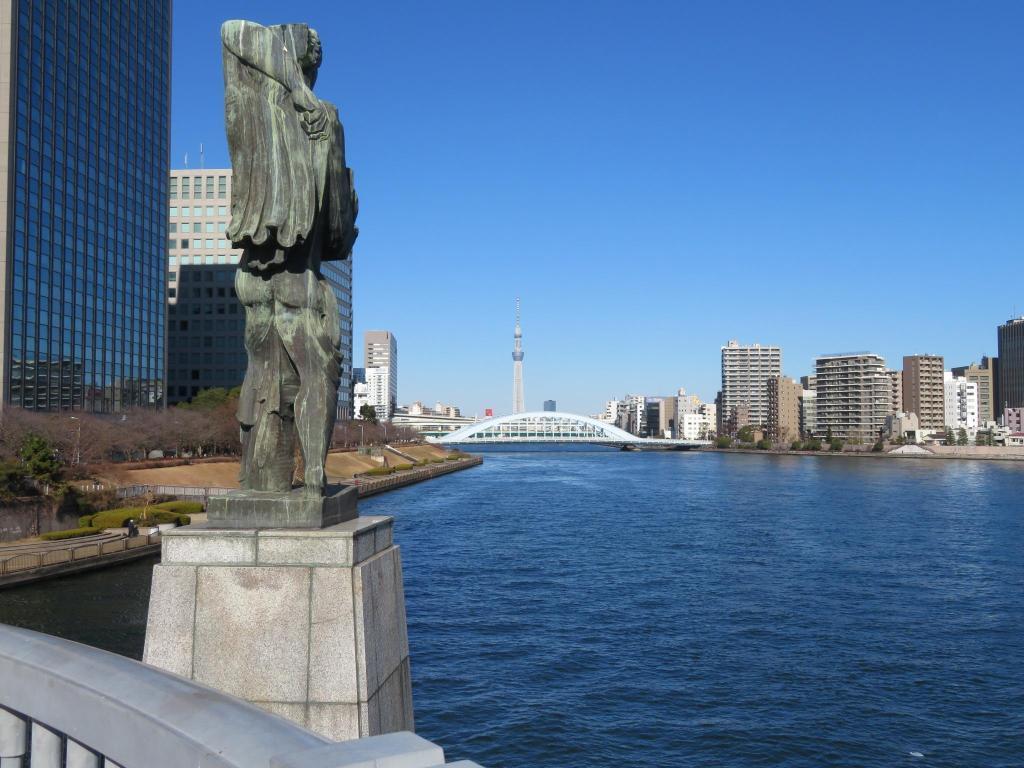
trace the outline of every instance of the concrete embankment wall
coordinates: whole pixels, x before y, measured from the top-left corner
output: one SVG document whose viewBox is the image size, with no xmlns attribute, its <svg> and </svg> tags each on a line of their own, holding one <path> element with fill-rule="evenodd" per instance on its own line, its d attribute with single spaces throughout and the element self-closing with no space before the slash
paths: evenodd
<svg viewBox="0 0 1024 768">
<path fill-rule="evenodd" d="M 442 475 L 480 465 L 484 460 L 478 456 L 471 457 L 441 464 L 433 465 L 400 472 L 388 476 L 376 478 L 358 478 L 352 483 L 357 486 L 360 498 L 430 479 Z"/>
<path fill-rule="evenodd" d="M 930 446 L 919 452 L 900 453 L 892 452 L 875 452 L 868 450 L 847 450 L 836 452 L 827 450 L 817 451 L 802 451 L 778 450 L 764 451 L 756 449 L 734 449 L 705 448 L 701 450 L 712 452 L 757 454 L 766 455 L 821 456 L 834 457 L 852 457 L 884 460 L 889 459 L 912 459 L 935 460 L 961 459 L 968 460 L 1013 461 L 1024 461 L 1024 449 L 986 446 Z"/>
<path fill-rule="evenodd" d="M 47 532 L 67 530 L 78 526 L 79 511 L 74 503 L 59 503 L 51 499 L 39 497 L 0 502 L 0 542 L 8 542 L 39 535 Z"/>
</svg>

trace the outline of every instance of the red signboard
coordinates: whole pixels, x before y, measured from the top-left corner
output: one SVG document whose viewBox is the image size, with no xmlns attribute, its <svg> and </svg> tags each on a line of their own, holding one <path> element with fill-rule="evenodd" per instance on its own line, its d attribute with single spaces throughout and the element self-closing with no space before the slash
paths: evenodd
<svg viewBox="0 0 1024 768">
<path fill-rule="evenodd" d="M 493 410 L 492 408 L 488 408 L 486 409 L 485 410 L 485 416 L 488 417 L 493 417 Z"/>
</svg>

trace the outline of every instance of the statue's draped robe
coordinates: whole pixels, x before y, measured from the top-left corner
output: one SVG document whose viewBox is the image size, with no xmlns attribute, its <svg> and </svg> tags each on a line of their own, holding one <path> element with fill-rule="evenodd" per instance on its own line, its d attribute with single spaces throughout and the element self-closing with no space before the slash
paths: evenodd
<svg viewBox="0 0 1024 768">
<path fill-rule="evenodd" d="M 338 310 L 332 290 L 319 276 L 318 261 L 348 259 L 358 231 L 354 224 L 358 205 L 345 159 L 344 135 L 335 105 L 320 101 L 328 116 L 325 138 L 312 139 L 306 134 L 291 89 L 304 81 L 294 52 L 306 50 L 308 26 L 264 27 L 248 21 L 227 22 L 222 29 L 227 131 L 233 169 L 231 221 L 227 233 L 234 246 L 245 250 L 240 267 L 254 273 L 271 274 L 282 269 L 290 251 L 303 251 L 303 246 L 313 244 L 316 253 L 307 253 L 306 276 L 315 317 L 326 326 L 317 335 L 325 346 L 332 345 L 334 361 L 322 375 L 336 387 L 340 368 Z M 285 350 L 279 348 L 274 364 L 255 365 L 251 355 L 239 403 L 238 418 L 242 425 L 255 425 L 259 411 L 280 413 L 290 398 L 282 392 Z M 270 299 L 268 285 L 235 282 L 248 316 L 253 305 Z M 246 321 L 247 349 L 263 344 L 273 325 Z M 272 455 L 273 445 L 257 449 L 257 455 Z M 243 296 L 243 292 L 266 291 L 268 296 Z"/>
<path fill-rule="evenodd" d="M 343 131 L 335 105 L 321 102 L 329 117 L 327 138 L 320 140 L 309 140 L 287 83 L 303 81 L 293 51 L 305 49 L 305 40 L 287 38 L 308 35 L 306 25 L 290 25 L 287 29 L 263 27 L 251 22 L 234 22 L 224 26 L 224 55 L 226 123 L 233 168 L 232 199 L 232 220 L 227 232 L 235 247 L 271 246 L 284 251 L 309 238 L 321 215 L 326 216 L 326 238 L 320 260 L 340 260 L 348 257 L 356 235 L 354 224 L 356 205 L 350 172 L 346 166 Z M 284 256 L 279 253 L 270 263 L 282 263 Z M 252 267 L 265 269 L 267 262 Z"/>
</svg>

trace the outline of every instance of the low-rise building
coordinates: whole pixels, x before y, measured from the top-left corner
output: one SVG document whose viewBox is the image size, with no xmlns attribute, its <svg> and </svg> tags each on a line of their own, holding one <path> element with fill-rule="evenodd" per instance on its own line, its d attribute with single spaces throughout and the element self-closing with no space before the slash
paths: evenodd
<svg viewBox="0 0 1024 768">
<path fill-rule="evenodd" d="M 418 413 L 411 413 L 408 408 L 399 408 L 394 411 L 390 420 L 392 425 L 407 427 L 415 430 L 426 437 L 441 437 L 476 422 L 476 418 L 448 415 L 436 412 L 431 409 L 423 409 Z"/>
<path fill-rule="evenodd" d="M 909 443 L 921 443 L 923 438 L 917 414 L 903 412 L 887 415 L 884 424 L 884 431 L 889 440 L 899 440 Z"/>
<path fill-rule="evenodd" d="M 1024 408 L 1020 407 L 1004 408 L 1001 422 L 1002 426 L 1010 430 L 1010 432 L 1020 432 L 1024 431 Z"/>
</svg>

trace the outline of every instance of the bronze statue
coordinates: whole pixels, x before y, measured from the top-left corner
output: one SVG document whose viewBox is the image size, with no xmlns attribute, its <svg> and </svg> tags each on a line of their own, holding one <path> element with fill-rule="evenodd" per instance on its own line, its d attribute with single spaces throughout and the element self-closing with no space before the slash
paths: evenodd
<svg viewBox="0 0 1024 768">
<path fill-rule="evenodd" d="M 325 486 L 325 460 L 335 419 L 340 369 L 340 323 L 334 294 L 319 270 L 323 261 L 349 259 L 358 231 L 354 224 L 358 206 L 350 170 L 346 167 L 343 129 L 335 106 L 316 97 L 312 90 L 323 54 L 317 33 L 304 23 L 264 27 L 254 22 L 235 20 L 222 25 L 226 126 L 233 171 L 232 214 L 228 235 L 235 247 L 244 249 L 234 283 L 246 313 L 245 346 L 249 358 L 238 410 L 243 450 L 240 480 L 243 491 L 289 492 L 292 488 L 296 431 L 304 465 L 304 496 L 323 496 Z"/>
</svg>

